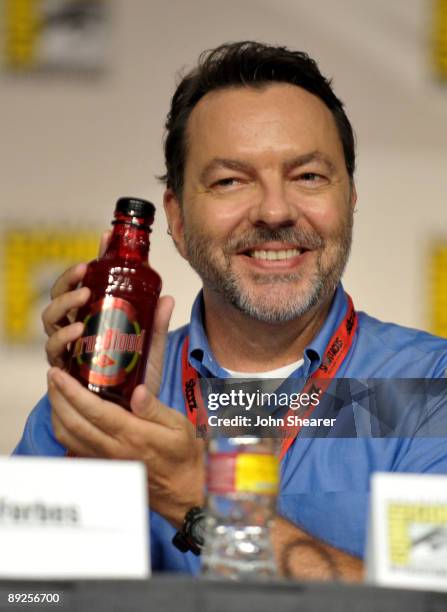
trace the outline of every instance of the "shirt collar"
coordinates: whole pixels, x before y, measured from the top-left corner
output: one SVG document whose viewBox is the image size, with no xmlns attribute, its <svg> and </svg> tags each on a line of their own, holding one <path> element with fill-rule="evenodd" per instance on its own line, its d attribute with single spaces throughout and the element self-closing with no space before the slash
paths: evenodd
<svg viewBox="0 0 447 612">
<path fill-rule="evenodd" d="M 189 350 L 188 359 L 192 366 L 203 376 L 209 376 L 222 378 L 227 376 L 227 372 L 219 366 L 211 350 L 205 331 L 203 323 L 203 291 L 200 291 L 194 302 L 192 307 L 189 331 Z M 345 315 L 347 306 L 347 299 L 342 285 L 340 282 L 335 292 L 328 315 L 322 327 L 306 348 L 304 352 L 304 366 L 297 371 L 296 376 L 306 377 L 313 373 L 319 366 L 329 341 Z"/>
<path fill-rule="evenodd" d="M 204 306 L 203 301 L 203 290 L 201 290 L 194 301 L 191 312 L 191 317 L 189 331 L 189 349 L 188 358 L 191 365 L 203 376 L 210 376 L 218 378 L 224 378 L 228 375 L 225 370 L 219 366 L 211 350 L 205 331 L 203 321 Z"/>
<path fill-rule="evenodd" d="M 348 303 L 346 294 L 341 283 L 339 283 L 336 289 L 327 318 L 319 331 L 309 344 L 304 351 L 304 371 L 303 375 L 307 377 L 313 373 L 320 365 L 324 355 L 325 350 L 331 338 L 343 319 L 346 313 Z"/>
</svg>

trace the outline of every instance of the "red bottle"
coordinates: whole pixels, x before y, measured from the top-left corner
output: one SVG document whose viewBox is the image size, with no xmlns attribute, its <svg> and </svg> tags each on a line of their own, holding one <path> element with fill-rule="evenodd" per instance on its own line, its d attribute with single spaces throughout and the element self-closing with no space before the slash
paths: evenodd
<svg viewBox="0 0 447 612">
<path fill-rule="evenodd" d="M 129 409 L 130 397 L 135 387 L 144 381 L 146 366 L 152 333 L 154 312 L 161 289 L 161 280 L 158 274 L 149 267 L 148 259 L 150 227 L 154 221 L 155 206 L 149 202 L 134 198 L 120 198 L 115 209 L 114 228 L 108 248 L 103 256 L 89 263 L 83 284 L 91 289 L 91 296 L 87 304 L 79 310 L 77 319 L 85 324 L 83 335 L 74 344 L 70 361 L 69 372 L 90 390 Z"/>
</svg>

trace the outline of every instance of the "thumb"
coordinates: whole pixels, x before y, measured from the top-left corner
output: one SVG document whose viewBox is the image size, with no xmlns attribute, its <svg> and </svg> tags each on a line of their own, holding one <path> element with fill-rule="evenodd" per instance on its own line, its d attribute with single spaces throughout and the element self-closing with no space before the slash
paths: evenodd
<svg viewBox="0 0 447 612">
<path fill-rule="evenodd" d="M 158 301 L 154 316 L 153 331 L 146 374 L 146 385 L 151 393 L 158 395 L 161 383 L 166 342 L 169 325 L 175 302 L 173 296 L 163 296 Z"/>
<path fill-rule="evenodd" d="M 138 417 L 164 426 L 171 427 L 175 426 L 177 423 L 176 413 L 170 408 L 158 400 L 158 399 L 154 394 L 149 391 L 145 385 L 138 385 L 135 389 L 131 397 L 130 406 L 133 413 Z"/>
</svg>

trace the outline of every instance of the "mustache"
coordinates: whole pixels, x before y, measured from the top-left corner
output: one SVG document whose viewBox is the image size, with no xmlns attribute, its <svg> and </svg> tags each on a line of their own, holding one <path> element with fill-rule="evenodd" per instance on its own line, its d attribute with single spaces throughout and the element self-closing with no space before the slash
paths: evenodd
<svg viewBox="0 0 447 612">
<path fill-rule="evenodd" d="M 254 248 L 266 242 L 281 242 L 295 244 L 303 249 L 312 250 L 322 248 L 326 245 L 325 240 L 316 232 L 294 227 L 288 227 L 275 229 L 264 227 L 259 227 L 241 236 L 235 237 L 229 240 L 226 244 L 224 250 L 226 254 L 230 254 Z"/>
</svg>

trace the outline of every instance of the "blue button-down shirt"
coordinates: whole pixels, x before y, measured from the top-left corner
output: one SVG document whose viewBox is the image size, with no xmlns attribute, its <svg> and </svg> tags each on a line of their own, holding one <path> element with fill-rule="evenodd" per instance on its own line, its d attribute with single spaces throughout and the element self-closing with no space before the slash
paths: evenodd
<svg viewBox="0 0 447 612">
<path fill-rule="evenodd" d="M 376 471 L 447 473 L 447 444 L 445 438 L 408 437 L 404 438 L 349 438 L 337 437 L 317 438 L 298 436 L 282 462 L 278 509 L 281 514 L 314 536 L 344 551 L 362 557 L 364 552 L 370 477 Z M 440 378 L 445 376 L 447 365 L 447 340 L 419 331 L 379 321 L 359 311 L 357 331 L 350 351 L 337 372 L 337 377 L 364 379 L 379 378 Z M 215 361 L 206 336 L 202 319 L 203 299 L 200 293 L 193 305 L 190 324 L 170 333 L 168 338 L 160 401 L 185 413 L 182 386 L 181 353 L 184 339 L 189 334 L 189 361 L 203 377 L 225 378 L 229 374 Z M 151 512 L 151 548 L 153 569 L 198 573 L 201 560 L 190 553 L 182 554 L 170 544 L 175 531 L 159 514 Z M 65 450 L 55 439 L 50 419 L 51 410 L 48 397 L 44 396 L 31 413 L 27 421 L 23 436 L 14 454 L 29 455 L 64 456 Z M 306 378 L 318 368 L 328 343 L 346 313 L 348 300 L 340 284 L 335 294 L 328 317 L 319 332 L 305 349 L 303 365 L 292 374 L 291 378 Z"/>
</svg>

